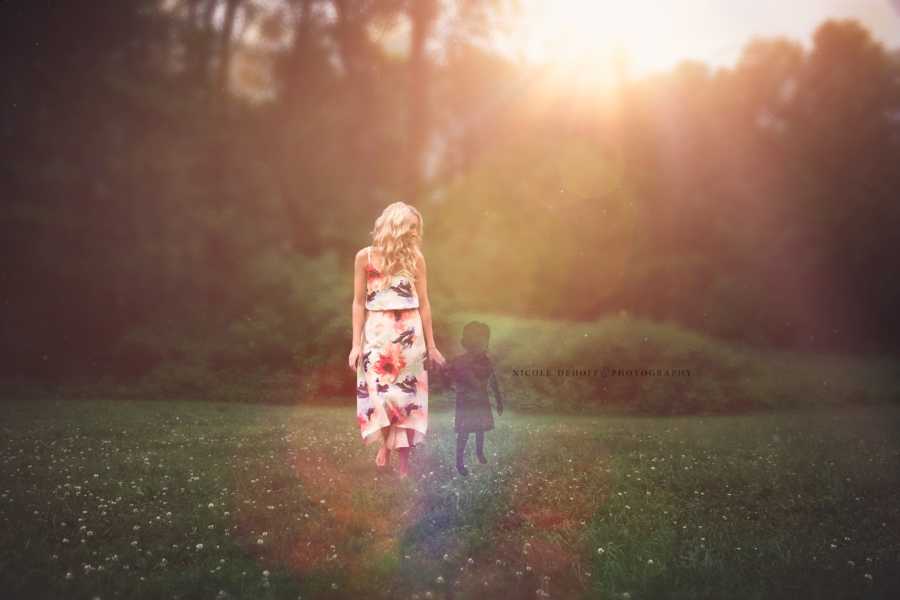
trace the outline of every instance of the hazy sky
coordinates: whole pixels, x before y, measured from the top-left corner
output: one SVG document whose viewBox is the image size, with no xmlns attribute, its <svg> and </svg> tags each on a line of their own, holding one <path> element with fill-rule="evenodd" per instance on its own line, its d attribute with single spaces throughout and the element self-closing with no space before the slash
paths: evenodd
<svg viewBox="0 0 900 600">
<path fill-rule="evenodd" d="M 750 37 L 784 35 L 809 46 L 814 29 L 827 18 L 857 18 L 888 48 L 900 48 L 900 0 L 536 0 L 522 0 L 529 16 L 518 30 L 515 44 L 524 55 L 534 60 L 568 61 L 592 53 L 601 61 L 617 46 L 625 47 L 633 69 L 637 73 L 665 69 L 685 58 L 698 59 L 713 65 L 732 64 Z"/>
</svg>

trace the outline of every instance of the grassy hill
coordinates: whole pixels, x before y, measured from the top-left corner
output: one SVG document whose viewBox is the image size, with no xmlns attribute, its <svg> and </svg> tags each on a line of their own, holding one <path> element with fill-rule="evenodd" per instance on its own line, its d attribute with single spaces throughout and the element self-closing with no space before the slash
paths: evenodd
<svg viewBox="0 0 900 600">
<path fill-rule="evenodd" d="M 478 320 L 488 323 L 492 330 L 492 352 L 503 384 L 519 408 L 577 411 L 608 411 L 658 415 L 735 413 L 777 408 L 869 404 L 900 401 L 900 360 L 890 357 L 860 357 L 844 355 L 819 355 L 763 350 L 711 338 L 671 323 L 661 323 L 621 315 L 590 322 L 551 321 L 475 313 L 458 313 L 449 321 L 445 330 L 459 332 L 467 321 Z M 597 371 L 588 375 L 553 375 L 561 368 Z M 521 371 L 528 368 L 549 370 L 551 375 L 525 375 Z M 455 338 L 447 346 L 453 353 L 461 351 Z"/>
<path fill-rule="evenodd" d="M 819 355 L 763 350 L 711 338 L 671 323 L 661 323 L 620 315 L 589 322 L 531 319 L 482 313 L 453 312 L 433 325 L 440 350 L 448 357 L 462 351 L 458 341 L 464 324 L 471 320 L 481 320 L 492 328 L 491 355 L 510 406 L 521 411 L 546 411 L 574 413 L 671 415 L 688 414 L 738 414 L 772 409 L 898 403 L 900 399 L 900 358 L 888 356 Z M 350 333 L 341 331 L 348 323 L 343 319 L 304 334 L 317 348 L 299 357 L 292 372 L 212 370 L 202 348 L 195 348 L 159 365 L 140 381 L 115 382 L 112 378 L 60 386 L 5 385 L 5 394 L 67 397 L 174 398 L 297 405 L 344 404 L 355 395 L 355 374 L 346 367 Z M 436 407 L 453 403 L 436 377 L 431 400 Z M 581 373 L 558 374 L 556 369 L 581 369 Z"/>
</svg>

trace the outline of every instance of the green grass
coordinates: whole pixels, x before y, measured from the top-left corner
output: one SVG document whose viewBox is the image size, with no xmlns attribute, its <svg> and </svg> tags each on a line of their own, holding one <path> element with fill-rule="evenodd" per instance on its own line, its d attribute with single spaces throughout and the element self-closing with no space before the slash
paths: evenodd
<svg viewBox="0 0 900 600">
<path fill-rule="evenodd" d="M 195 402 L 80 401 L 28 400 L 3 403 L 0 450 L 0 582 L 7 597 L 52 598 L 349 598 L 490 598 L 549 597 L 564 598 L 892 598 L 900 592 L 900 409 L 890 406 L 786 412 L 724 417 L 602 417 L 505 412 L 486 439 L 488 465 L 475 462 L 470 439 L 468 479 L 454 475 L 452 413 L 434 411 L 427 441 L 413 454 L 411 479 L 374 471 L 374 449 L 360 443 L 352 408 L 275 407 Z"/>
</svg>

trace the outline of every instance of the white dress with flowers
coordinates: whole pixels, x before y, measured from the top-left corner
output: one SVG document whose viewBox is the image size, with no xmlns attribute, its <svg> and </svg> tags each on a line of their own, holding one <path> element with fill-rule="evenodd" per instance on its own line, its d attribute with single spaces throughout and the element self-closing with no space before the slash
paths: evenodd
<svg viewBox="0 0 900 600">
<path fill-rule="evenodd" d="M 363 440 L 367 444 L 384 440 L 386 447 L 393 448 L 414 446 L 423 441 L 428 426 L 428 374 L 425 368 L 427 352 L 415 287 L 410 279 L 400 274 L 387 278 L 372 264 L 371 247 L 367 249 L 366 284 L 366 313 L 361 335 L 361 352 L 357 368 L 357 419 Z"/>
</svg>

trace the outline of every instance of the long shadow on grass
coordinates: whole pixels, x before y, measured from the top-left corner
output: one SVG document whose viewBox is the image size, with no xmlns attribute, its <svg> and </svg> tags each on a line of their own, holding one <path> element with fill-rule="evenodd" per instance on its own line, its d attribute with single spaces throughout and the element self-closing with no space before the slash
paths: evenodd
<svg viewBox="0 0 900 600">
<path fill-rule="evenodd" d="M 602 441 L 594 439 L 574 421 L 554 425 L 550 419 L 512 417 L 490 435 L 488 444 L 498 449 L 487 465 L 470 464 L 471 476 L 445 479 L 427 475 L 447 471 L 454 458 L 454 438 L 449 430 L 430 446 L 423 457 L 423 470 L 427 472 L 417 498 L 422 507 L 415 512 L 420 518 L 405 531 L 401 543 L 405 566 L 398 573 L 398 581 L 404 591 L 431 592 L 433 597 L 462 598 L 491 597 L 532 597 L 541 592 L 558 598 L 581 597 L 590 585 L 581 550 L 584 546 L 583 536 L 590 516 L 605 501 L 608 451 Z"/>
<path fill-rule="evenodd" d="M 291 438 L 273 462 L 290 466 L 290 473 L 266 479 L 263 491 L 248 484 L 240 495 L 259 498 L 241 513 L 242 531 L 277 528 L 279 521 L 289 525 L 299 518 L 298 528 L 284 531 L 282 544 L 263 545 L 269 557 L 288 568 L 315 597 L 424 598 L 531 597 L 539 590 L 559 599 L 583 596 L 590 584 L 583 553 L 586 524 L 607 495 L 608 449 L 575 419 L 556 423 L 552 417 L 526 417 L 507 414 L 487 439 L 488 465 L 477 464 L 471 447 L 468 478 L 455 474 L 455 437 L 446 414 L 433 419 L 428 439 L 412 452 L 410 477 L 402 481 L 392 469 L 376 472 L 373 446 L 363 447 L 357 437 L 326 431 Z M 260 494 L 284 485 L 299 486 L 301 497 L 290 513 L 274 514 Z M 252 545 L 256 534 L 243 536 L 256 553 L 261 549 Z"/>
</svg>

